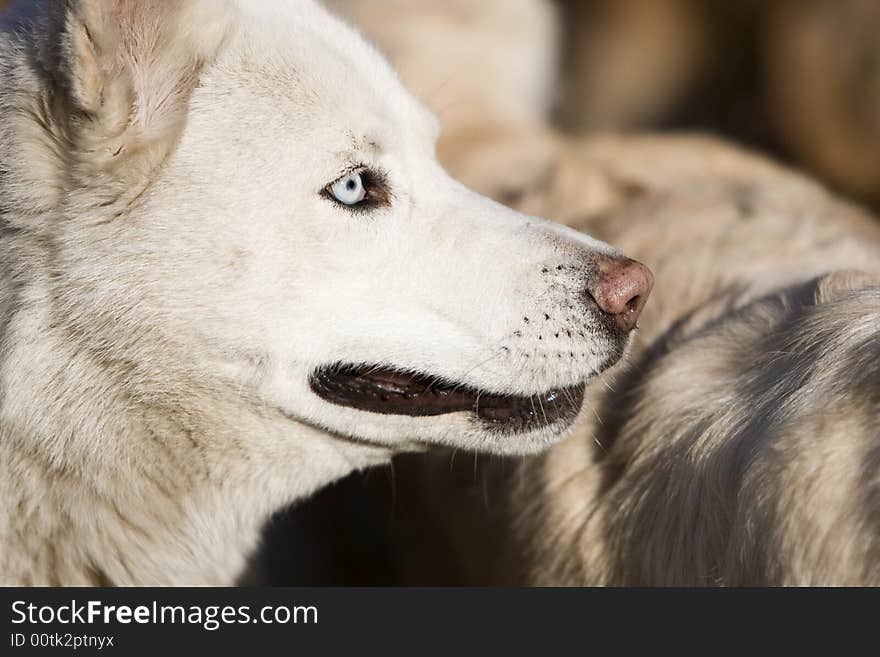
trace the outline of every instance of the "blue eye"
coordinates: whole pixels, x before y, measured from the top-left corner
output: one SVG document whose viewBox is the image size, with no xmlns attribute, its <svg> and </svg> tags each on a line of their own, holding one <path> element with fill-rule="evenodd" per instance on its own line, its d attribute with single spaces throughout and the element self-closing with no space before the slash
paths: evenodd
<svg viewBox="0 0 880 657">
<path fill-rule="evenodd" d="M 334 182 L 329 184 L 322 190 L 321 195 L 348 210 L 359 213 L 372 211 L 390 207 L 393 199 L 386 174 L 382 171 L 363 166 L 344 175 Z"/>
<path fill-rule="evenodd" d="M 366 192 L 361 174 L 360 172 L 353 172 L 340 179 L 331 185 L 329 190 L 335 200 L 345 205 L 352 206 L 361 203 L 366 197 Z"/>
</svg>

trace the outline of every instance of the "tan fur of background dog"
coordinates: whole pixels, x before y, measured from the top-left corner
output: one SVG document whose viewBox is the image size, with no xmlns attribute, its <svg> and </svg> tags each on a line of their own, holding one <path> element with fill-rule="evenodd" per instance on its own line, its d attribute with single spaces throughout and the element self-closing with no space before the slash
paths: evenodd
<svg viewBox="0 0 880 657">
<path fill-rule="evenodd" d="M 495 505 L 473 504 L 473 487 L 462 487 L 449 476 L 449 456 L 420 466 L 420 496 L 422 507 L 456 556 L 461 580 L 580 584 L 880 584 L 880 528 L 871 516 L 880 501 L 876 476 L 878 404 L 877 333 L 880 322 L 880 288 L 874 274 L 823 274 L 832 270 L 873 269 L 880 260 L 880 223 L 866 212 L 839 200 L 800 175 L 706 137 L 593 137 L 578 141 L 562 137 L 545 126 L 531 124 L 522 129 L 489 128 L 443 144 L 446 163 L 466 183 L 526 211 L 541 213 L 612 240 L 654 269 L 656 292 L 643 318 L 631 370 L 598 385 L 597 420 L 545 456 L 527 460 L 508 475 L 497 477 L 498 463 L 485 462 L 476 487 L 486 485 Z M 784 423 L 753 426 L 753 416 L 777 408 L 791 410 Z M 404 67 L 410 85 L 430 87 L 429 70 Z M 507 117 L 485 117 L 485 125 L 508 126 Z M 491 96 L 494 80 L 488 78 L 480 88 Z M 369 22 L 362 27 L 373 36 L 381 36 Z M 509 41 L 509 57 L 516 58 L 517 44 Z M 433 16 L 448 29 L 449 17 Z"/>
</svg>

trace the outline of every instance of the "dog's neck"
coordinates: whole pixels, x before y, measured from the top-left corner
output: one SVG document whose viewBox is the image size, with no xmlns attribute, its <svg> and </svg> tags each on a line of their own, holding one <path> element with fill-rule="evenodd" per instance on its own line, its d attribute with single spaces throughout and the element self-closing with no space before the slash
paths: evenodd
<svg viewBox="0 0 880 657">
<path fill-rule="evenodd" d="M 158 585 L 176 583 L 210 585 L 233 584 L 257 544 L 262 526 L 270 514 L 349 472 L 388 460 L 387 450 L 341 441 L 262 409 L 229 408 L 236 401 L 223 398 L 188 400 L 172 410 L 164 403 L 152 405 L 122 395 L 99 363 L 72 348 L 63 334 L 50 328 L 38 311 L 19 311 L 7 325 L 5 346 L 14 345 L 0 359 L 0 498 L 0 570 L 4 584 Z M 213 418 L 235 418 L 234 426 L 223 425 Z"/>
</svg>

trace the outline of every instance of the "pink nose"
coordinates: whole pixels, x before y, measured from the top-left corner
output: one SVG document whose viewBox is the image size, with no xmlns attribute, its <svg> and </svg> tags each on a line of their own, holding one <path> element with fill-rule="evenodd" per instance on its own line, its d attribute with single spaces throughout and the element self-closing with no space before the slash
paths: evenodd
<svg viewBox="0 0 880 657">
<path fill-rule="evenodd" d="M 598 268 L 598 273 L 588 286 L 588 293 L 602 311 L 610 316 L 621 330 L 628 332 L 634 328 L 653 286 L 653 275 L 647 267 L 631 259 L 619 257 L 598 256 L 595 261 Z"/>
</svg>

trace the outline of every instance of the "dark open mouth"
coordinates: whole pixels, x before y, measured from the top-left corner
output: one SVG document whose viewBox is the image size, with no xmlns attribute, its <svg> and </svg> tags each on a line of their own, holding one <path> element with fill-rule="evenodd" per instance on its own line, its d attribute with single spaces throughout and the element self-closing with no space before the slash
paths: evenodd
<svg viewBox="0 0 880 657">
<path fill-rule="evenodd" d="M 584 397 L 585 383 L 528 396 L 498 395 L 441 380 L 421 373 L 401 371 L 377 366 L 337 365 L 320 368 L 310 378 L 311 389 L 324 400 L 334 404 L 380 414 L 416 416 L 433 416 L 468 411 L 493 428 L 511 432 L 521 432 L 559 423 L 570 424 L 579 413 Z"/>
</svg>

